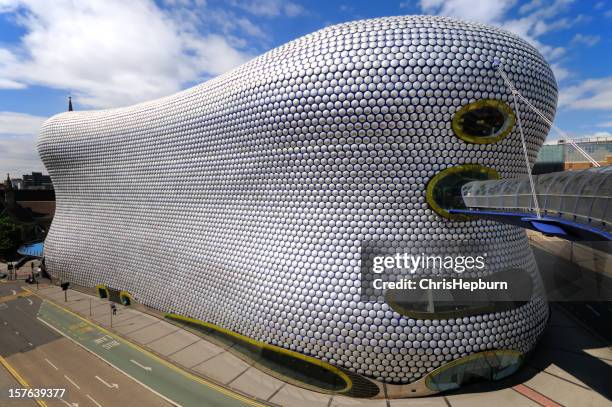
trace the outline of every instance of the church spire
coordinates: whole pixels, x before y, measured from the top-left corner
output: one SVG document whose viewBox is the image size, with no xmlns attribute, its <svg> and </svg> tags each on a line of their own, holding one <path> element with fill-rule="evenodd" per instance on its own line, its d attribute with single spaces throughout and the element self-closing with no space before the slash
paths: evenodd
<svg viewBox="0 0 612 407">
<path fill-rule="evenodd" d="M 68 99 L 68 111 L 73 111 L 72 100 L 71 101 L 71 96 L 69 96 Z"/>
<path fill-rule="evenodd" d="M 10 174 L 7 173 L 7 177 L 5 183 L 5 190 L 11 190 L 13 189 L 12 182 L 10 178 Z"/>
</svg>

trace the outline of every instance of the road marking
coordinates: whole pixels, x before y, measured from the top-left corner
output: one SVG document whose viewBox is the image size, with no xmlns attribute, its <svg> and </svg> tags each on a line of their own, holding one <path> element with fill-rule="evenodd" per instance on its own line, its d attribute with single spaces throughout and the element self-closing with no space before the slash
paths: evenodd
<svg viewBox="0 0 612 407">
<path fill-rule="evenodd" d="M 23 290 L 38 297 L 47 303 L 81 320 L 106 334 L 119 337 L 125 344 L 142 353 L 154 359 L 165 366 L 186 377 L 209 387 L 237 400 L 241 401 L 250 406 L 264 406 L 250 398 L 241 395 L 190 373 L 178 367 L 133 343 L 125 337 L 122 337 L 96 324 L 75 312 L 59 305 L 52 301 L 47 299 L 40 294 L 24 287 Z M 151 387 L 136 379 L 106 359 L 91 350 L 68 335 L 41 318 L 37 317 L 40 322 L 44 324 L 57 333 L 67 338 L 80 347 L 138 383 L 150 391 L 172 404 L 180 406 L 174 401 L 163 395 Z"/>
<path fill-rule="evenodd" d="M 80 390 L 80 386 L 77 384 L 70 378 L 66 375 L 63 376 L 70 382 L 78 389 Z"/>
<path fill-rule="evenodd" d="M 32 347 L 34 345 L 30 342 L 28 342 L 28 345 Z"/>
<path fill-rule="evenodd" d="M 16 333 L 14 334 L 19 335 L 19 332 L 17 331 L 14 332 Z"/>
<path fill-rule="evenodd" d="M 104 384 L 109 388 L 119 388 L 118 384 L 114 383 L 110 384 L 108 383 L 104 380 L 98 376 L 96 374 L 95 378 Z"/>
<path fill-rule="evenodd" d="M 59 399 L 68 406 L 71 407 L 77 407 L 80 405 L 77 403 L 70 403 L 65 400 L 62 398 Z"/>
<path fill-rule="evenodd" d="M 49 359 L 45 358 L 45 361 L 50 365 L 56 370 L 59 370 L 58 367 L 55 366 Z"/>
<path fill-rule="evenodd" d="M 596 316 L 600 316 L 602 315 L 591 306 L 588 304 L 586 304 L 586 307 L 592 311 Z"/>
<path fill-rule="evenodd" d="M 147 371 L 151 371 L 152 369 L 151 367 L 145 366 L 132 359 L 130 359 L 131 362 L 138 366 Z"/>
<path fill-rule="evenodd" d="M 27 300 L 30 306 L 34 305 L 33 304 L 33 301 L 31 299 L 27 298 Z"/>
<path fill-rule="evenodd" d="M 562 407 L 560 404 L 529 387 L 523 384 L 519 384 L 511 388 L 527 398 L 544 407 Z"/>
<path fill-rule="evenodd" d="M 92 351 L 88 348 L 49 323 L 38 316 L 37 318 L 40 322 L 47 326 L 52 330 L 71 341 L 75 344 L 99 359 L 103 362 L 108 364 L 119 372 L 125 375 L 156 395 L 165 400 L 169 403 L 178 407 L 182 407 L 182 406 L 169 398 L 160 393 L 151 387 L 142 382 L 130 375 L 126 372 L 117 366 L 106 359 Z M 260 406 L 260 404 L 251 404 L 252 405 Z M 96 326 L 97 328 L 102 330 L 103 328 Z M 62 309 L 61 307 L 58 308 Z"/>
<path fill-rule="evenodd" d="M 6 369 L 20 384 L 26 388 L 31 388 L 27 381 L 9 364 L 7 360 L 0 356 L 0 365 L 3 365 Z M 44 400 L 40 399 L 35 399 L 35 402 L 41 407 L 48 407 Z"/>
<path fill-rule="evenodd" d="M 23 291 L 18 294 L 15 290 L 10 290 L 14 293 L 13 294 L 0 297 L 0 303 L 3 303 L 15 300 L 15 299 L 27 297 L 28 297 L 34 294 L 33 293 L 28 291 Z"/>
<path fill-rule="evenodd" d="M 86 394 L 86 397 L 90 399 L 97 407 L 102 407 L 99 403 L 88 394 Z"/>
</svg>

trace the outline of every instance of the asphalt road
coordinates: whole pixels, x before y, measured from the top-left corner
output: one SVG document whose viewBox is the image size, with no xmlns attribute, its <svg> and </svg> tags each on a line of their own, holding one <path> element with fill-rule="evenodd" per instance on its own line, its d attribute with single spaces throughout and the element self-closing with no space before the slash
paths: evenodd
<svg viewBox="0 0 612 407">
<path fill-rule="evenodd" d="M 121 338 L 49 302 L 43 302 L 38 313 L 38 318 L 67 336 L 139 382 L 157 392 L 175 403 L 185 407 L 218 406 L 243 406 L 247 404 L 256 404 L 225 389 L 215 386 L 187 373 L 143 350 L 127 342 Z"/>
<path fill-rule="evenodd" d="M 63 336 L 55 332 L 37 319 L 42 302 L 38 297 L 21 293 L 19 285 L 14 283 L 0 283 L 0 354 L 12 368 L 20 374 L 32 388 L 65 388 L 66 392 L 61 399 L 44 399 L 47 406 L 91 406 L 95 407 L 118 406 L 170 406 L 171 404 Z M 8 405 L 7 394 L 8 386 L 2 388 L 3 393 L 0 397 L 0 405 Z"/>
<path fill-rule="evenodd" d="M 15 378 L 4 368 L 0 365 L 0 405 L 8 407 L 34 407 L 38 406 L 36 402 L 30 399 L 8 399 L 8 388 L 17 388 L 21 387 Z"/>
</svg>

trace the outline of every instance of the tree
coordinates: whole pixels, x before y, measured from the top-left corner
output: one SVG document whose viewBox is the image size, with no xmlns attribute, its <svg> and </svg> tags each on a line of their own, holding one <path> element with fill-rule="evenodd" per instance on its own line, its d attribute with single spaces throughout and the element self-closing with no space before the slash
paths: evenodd
<svg viewBox="0 0 612 407">
<path fill-rule="evenodd" d="M 13 257 L 15 253 L 22 241 L 22 227 L 6 216 L 0 216 L 0 258 L 6 259 Z"/>
</svg>

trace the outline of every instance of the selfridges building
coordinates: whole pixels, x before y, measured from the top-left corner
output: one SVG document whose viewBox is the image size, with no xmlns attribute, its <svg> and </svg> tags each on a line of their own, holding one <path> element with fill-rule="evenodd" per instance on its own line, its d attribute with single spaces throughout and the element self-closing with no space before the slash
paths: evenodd
<svg viewBox="0 0 612 407">
<path fill-rule="evenodd" d="M 238 343 L 268 372 L 309 388 L 364 397 L 401 397 L 427 395 L 457 387 L 474 378 L 499 379 L 514 372 L 538 341 L 548 319 L 548 304 L 538 288 L 537 267 L 523 229 L 484 220 L 472 220 L 448 213 L 446 204 L 463 180 L 525 177 L 526 169 L 516 113 L 520 113 L 529 158 L 533 163 L 549 129 L 523 104 L 513 105 L 511 92 L 492 64 L 497 58 L 518 90 L 550 118 L 554 117 L 558 92 L 551 68 L 534 47 L 517 36 L 494 27 L 447 18 L 424 16 L 406 16 L 357 21 L 331 26 L 278 47 L 221 76 L 171 96 L 125 108 L 63 113 L 50 118 L 42 127 L 37 150 L 51 176 L 57 195 L 57 212 L 45 243 L 45 260 L 49 274 L 72 284 L 112 291 L 202 328 L 202 332 Z M 515 270 L 533 277 L 534 289 L 529 299 L 503 307 L 419 307 L 363 298 L 360 252 L 367 242 L 392 242 L 408 247 L 438 245 L 450 248 L 463 240 L 487 253 L 489 272 Z"/>
</svg>

